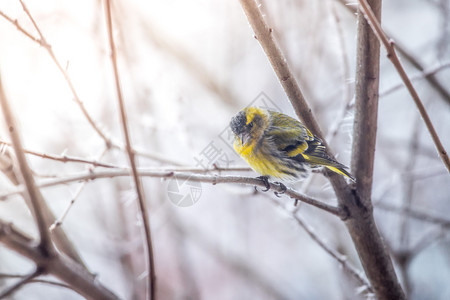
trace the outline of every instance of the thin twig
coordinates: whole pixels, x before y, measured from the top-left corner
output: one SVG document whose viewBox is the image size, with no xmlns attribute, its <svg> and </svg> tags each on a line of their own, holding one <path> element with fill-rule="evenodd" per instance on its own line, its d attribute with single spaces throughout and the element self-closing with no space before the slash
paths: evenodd
<svg viewBox="0 0 450 300">
<path fill-rule="evenodd" d="M 66 82 L 74 97 L 73 98 L 80 108 L 83 114 L 88 121 L 91 126 L 96 132 L 104 141 L 108 149 L 112 146 L 112 141 L 106 136 L 95 122 L 86 109 L 77 92 L 65 68 L 61 64 L 56 57 L 51 46 L 47 42 L 45 37 L 25 4 L 23 0 L 19 0 L 25 13 L 26 13 L 40 37 L 40 44 L 45 48 L 56 65 L 58 69 L 62 74 Z M 36 41 L 35 39 L 32 40 Z"/>
<path fill-rule="evenodd" d="M 100 128 L 89 114 L 85 107 L 83 102 L 78 95 L 70 77 L 65 68 L 60 64 L 55 55 L 50 44 L 46 41 L 45 37 L 32 16 L 24 2 L 21 1 L 22 6 L 38 32 L 41 34 L 39 38 L 35 37 L 21 26 L 18 22 L 1 11 L 0 14 L 3 17 L 13 25 L 26 36 L 46 49 L 52 59 L 63 76 L 74 98 L 73 99 L 80 108 L 83 114 L 91 126 L 104 141 L 107 148 L 112 148 L 126 151 L 123 146 L 110 139 Z M 183 163 L 164 157 L 163 155 L 146 151 L 135 149 L 137 155 L 164 163 L 168 163 L 174 165 L 183 165 Z"/>
<path fill-rule="evenodd" d="M 431 136 L 441 158 L 448 171 L 450 172 L 450 159 L 437 134 L 425 108 L 420 98 L 411 82 L 398 57 L 395 50 L 395 44 L 393 40 L 388 38 L 386 34 L 382 29 L 380 24 L 368 4 L 366 0 L 358 0 L 365 16 L 368 20 L 368 22 L 378 39 L 383 44 L 387 51 L 387 57 L 390 59 L 412 97 L 427 128 Z"/>
<path fill-rule="evenodd" d="M 131 140 L 129 134 L 127 116 L 121 88 L 118 68 L 117 63 L 117 57 L 113 34 L 111 10 L 111 5 L 110 0 L 106 0 L 105 4 L 108 35 L 111 54 L 111 58 L 114 74 L 117 97 L 120 111 L 121 121 L 127 151 L 137 194 L 139 207 L 144 229 L 145 249 L 146 253 L 148 278 L 147 286 L 149 299 L 151 300 L 155 299 L 156 293 L 156 283 L 155 285 L 156 278 L 155 273 L 153 251 L 150 225 L 147 208 L 141 181 L 137 169 L 135 159 L 135 154 L 131 144 Z"/>
<path fill-rule="evenodd" d="M 396 48 L 403 57 L 413 66 L 420 71 L 425 71 L 426 69 L 419 60 L 403 46 L 396 42 Z M 446 89 L 440 82 L 434 74 L 430 74 L 425 78 L 437 91 L 448 104 L 450 104 L 450 93 Z M 336 0 L 338 1 L 351 12 L 354 17 L 357 12 L 356 8 L 357 2 L 353 3 L 346 2 L 348 0 Z M 393 36 L 389 32 L 388 36 Z"/>
<path fill-rule="evenodd" d="M 41 46 L 45 46 L 45 45 L 41 39 L 37 38 L 27 31 L 18 23 L 17 19 L 13 19 L 4 13 L 5 12 L 0 11 L 0 15 L 5 18 L 5 19 L 11 23 L 21 32 L 26 36 L 35 42 L 41 45 Z"/>
<path fill-rule="evenodd" d="M 33 239 L 17 229 L 12 224 L 7 224 L 0 220 L 0 242 L 8 248 L 25 257 L 31 260 L 38 266 L 42 267 L 45 272 L 56 277 L 69 285 L 71 289 L 77 292 L 87 299 L 119 299 L 115 294 L 102 285 L 100 281 L 87 271 L 84 267 L 63 255 L 56 255 L 49 258 L 40 248 L 35 246 Z"/>
<path fill-rule="evenodd" d="M 91 165 L 95 167 L 122 169 L 127 170 L 129 167 L 116 165 L 109 163 L 101 162 L 97 160 L 91 160 L 80 157 L 70 156 L 65 154 L 63 155 L 48 154 L 39 152 L 33 150 L 23 149 L 26 154 L 28 154 L 45 159 L 53 160 L 58 161 L 64 163 L 81 163 Z M 218 172 L 243 172 L 252 171 L 252 169 L 248 167 L 243 166 L 229 167 L 222 167 L 215 165 L 207 168 L 201 167 L 181 166 L 177 167 L 178 164 L 174 164 L 174 167 L 166 166 L 162 168 L 157 168 L 147 167 L 139 168 L 140 171 L 151 170 L 161 170 L 169 172 L 183 172 L 206 173 L 217 171 Z M 2 146 L 11 147 L 11 143 L 0 140 L 0 153 L 6 149 Z M 149 153 L 142 153 L 143 157 Z M 170 159 L 168 162 L 172 162 Z"/>
<path fill-rule="evenodd" d="M 43 211 L 44 204 L 44 200 L 39 190 L 36 186 L 31 170 L 27 162 L 23 149 L 17 125 L 10 106 L 5 94 L 0 73 L 0 101 L 6 126 L 9 130 L 10 135 L 15 153 L 22 176 L 24 182 L 26 187 L 26 194 L 31 205 L 31 209 L 37 225 L 40 237 L 40 245 L 43 251 L 44 251 L 50 256 L 54 254 L 54 250 Z"/>
<path fill-rule="evenodd" d="M 20 184 L 20 180 L 15 167 L 14 158 L 13 149 L 4 145 L 0 145 L 0 172 L 2 172 L 10 181 L 13 185 L 18 185 Z"/>
<path fill-rule="evenodd" d="M 233 251 L 224 251 L 224 246 L 213 242 L 213 239 L 208 237 L 200 228 L 195 228 L 192 223 L 183 223 L 178 217 L 168 218 L 168 223 L 173 229 L 180 233 L 188 236 L 189 240 L 197 245 L 217 260 L 221 262 L 236 274 L 242 276 L 245 280 L 250 282 L 256 286 L 267 295 L 269 299 L 286 300 L 290 298 L 287 295 L 286 288 L 281 288 L 279 284 L 276 284 L 271 275 L 256 269 L 247 258 L 237 256 Z"/>
<path fill-rule="evenodd" d="M 28 283 L 43 283 L 60 287 L 63 287 L 68 289 L 72 289 L 71 286 L 63 283 L 51 280 L 39 279 L 33 279 Z M 0 273 L 0 277 L 1 279 L 18 278 L 23 278 L 28 275 L 14 274 L 4 273 Z M 0 298 L 1 300 L 1 296 Z"/>
<path fill-rule="evenodd" d="M 101 162 L 92 160 L 85 159 L 80 157 L 76 157 L 67 155 L 57 155 L 41 153 L 39 152 L 26 149 L 23 149 L 25 153 L 45 159 L 48 159 L 57 161 L 65 163 L 69 162 L 76 163 L 80 163 L 89 164 L 95 167 L 114 168 L 119 168 L 121 167 L 115 165 Z M 11 146 L 11 143 L 6 142 L 0 140 L 0 145 L 4 145 Z"/>
<path fill-rule="evenodd" d="M 298 213 L 299 209 L 291 210 L 287 210 L 286 207 L 279 202 L 272 198 L 271 197 L 272 202 L 278 206 L 282 207 L 297 223 L 301 227 L 305 230 L 310 237 L 326 252 L 341 265 L 343 269 L 356 279 L 357 282 L 362 285 L 363 289 L 362 290 L 368 293 L 373 293 L 373 290 L 370 284 L 352 264 L 348 262 L 345 256 L 341 254 L 336 250 L 332 249 L 326 242 L 319 237 L 309 225 L 307 225 L 303 218 L 300 217 Z"/>
<path fill-rule="evenodd" d="M 427 78 L 432 75 L 436 74 L 448 68 L 450 68 L 450 62 L 445 62 L 447 63 L 440 64 L 437 66 L 432 67 L 428 69 L 424 70 L 418 74 L 412 75 L 410 78 L 411 81 L 414 81 L 422 79 Z M 379 94 L 380 97 L 384 97 L 391 93 L 392 93 L 401 88 L 405 86 L 402 82 L 397 84 L 392 86 L 393 87 L 388 88 L 381 92 Z"/>
<path fill-rule="evenodd" d="M 194 182 L 201 182 L 215 184 L 231 183 L 248 185 L 251 186 L 266 187 L 264 182 L 257 178 L 252 177 L 232 176 L 206 175 L 173 172 L 161 171 L 139 171 L 139 176 L 143 177 L 158 178 L 176 178 L 182 180 L 188 180 Z M 53 180 L 39 185 L 40 188 L 45 188 L 64 184 L 68 184 L 73 182 L 88 181 L 105 178 L 123 177 L 130 176 L 130 172 L 122 170 L 110 170 L 106 171 L 85 172 L 66 178 Z M 325 203 L 312 197 L 307 196 L 298 192 L 288 187 L 284 194 L 296 200 L 298 200 L 327 211 L 332 214 L 344 219 L 347 217 L 346 213 L 339 208 Z M 0 200 L 4 200 L 14 195 L 20 194 L 23 190 L 23 187 L 19 187 L 16 191 L 0 194 Z M 279 184 L 270 183 L 270 190 L 280 193 L 282 193 L 283 189 Z"/>
<path fill-rule="evenodd" d="M 402 198 L 402 207 L 405 211 L 411 207 L 413 202 L 414 192 L 414 183 L 412 171 L 416 163 L 416 159 L 418 151 L 418 145 L 421 138 L 420 129 L 420 121 L 418 116 L 415 116 L 413 123 L 413 128 L 410 139 L 409 146 L 409 152 L 407 156 L 407 163 L 404 168 L 404 176 L 402 176 L 403 197 Z M 410 225 L 409 218 L 407 218 L 406 214 L 402 214 L 400 220 L 400 247 L 407 248 L 409 244 L 410 230 L 411 226 Z M 405 282 L 407 294 L 410 294 L 410 287 L 409 282 Z"/>
<path fill-rule="evenodd" d="M 86 180 L 80 184 L 75 192 L 66 208 L 63 212 L 61 216 L 49 227 L 50 232 L 51 231 L 55 230 L 58 226 L 61 226 L 64 220 L 75 203 L 77 199 L 87 184 Z M 100 154 L 98 159 L 100 159 L 107 153 L 108 149 L 106 147 L 103 152 Z M 89 171 L 93 171 L 95 167 L 89 170 Z"/>
<path fill-rule="evenodd" d="M 153 24 L 151 24 L 149 18 L 144 18 L 140 15 L 140 27 L 144 30 L 146 38 L 149 38 L 156 47 L 163 51 L 164 55 L 168 55 L 172 58 L 188 72 L 190 77 L 195 79 L 209 91 L 214 94 L 230 107 L 234 107 L 240 104 L 238 97 L 227 84 L 220 82 L 216 75 L 208 70 L 201 60 L 189 53 L 186 48 L 169 39 L 167 34 L 163 32 Z"/>
<path fill-rule="evenodd" d="M 0 293 L 0 299 L 3 299 L 10 295 L 19 289 L 23 286 L 31 281 L 35 278 L 39 276 L 43 273 L 43 269 L 39 267 L 37 267 L 35 271 L 34 271 L 28 275 L 21 277 L 21 280 L 20 280 L 11 286 Z"/>
<path fill-rule="evenodd" d="M 304 220 L 297 214 L 293 214 L 292 216 L 296 221 L 318 245 L 334 259 L 341 265 L 344 270 L 354 278 L 355 278 L 358 283 L 364 287 L 364 291 L 368 293 L 373 293 L 373 290 L 370 284 L 365 278 L 361 276 L 361 272 L 360 272 L 352 265 L 348 261 L 346 257 L 326 244 L 326 242 L 321 239 L 314 231 L 310 226 L 306 224 Z"/>
<path fill-rule="evenodd" d="M 344 123 L 345 117 L 352 107 L 351 103 L 353 98 L 352 95 L 352 90 L 349 83 L 346 81 L 350 78 L 349 61 L 348 56 L 348 52 L 346 48 L 344 36 L 344 31 L 342 27 L 341 21 L 337 11 L 334 3 L 332 1 L 331 6 L 331 11 L 335 21 L 339 44 L 341 51 L 340 51 L 343 69 L 343 81 L 341 84 L 345 86 L 344 91 L 342 98 L 344 103 L 334 122 L 330 127 L 327 134 L 326 139 L 329 143 L 335 138 L 342 123 Z"/>
<path fill-rule="evenodd" d="M 406 208 L 402 207 L 398 207 L 388 203 L 378 202 L 375 206 L 375 208 L 390 212 L 392 212 L 400 214 L 404 214 L 410 217 L 421 221 L 426 222 L 432 223 L 440 225 L 444 227 L 450 228 L 450 220 L 442 216 L 438 216 L 432 213 L 417 210 L 409 207 Z"/>
</svg>

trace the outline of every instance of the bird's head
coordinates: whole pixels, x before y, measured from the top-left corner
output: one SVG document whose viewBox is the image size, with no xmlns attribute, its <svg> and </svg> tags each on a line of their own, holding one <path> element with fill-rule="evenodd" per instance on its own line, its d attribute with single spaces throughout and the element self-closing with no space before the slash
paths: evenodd
<svg viewBox="0 0 450 300">
<path fill-rule="evenodd" d="M 257 142 L 261 139 L 263 135 L 265 130 L 269 127 L 270 123 L 270 115 L 268 111 L 260 108 L 254 107 L 247 107 L 239 112 L 231 119 L 230 126 L 234 134 L 239 138 L 242 145 L 246 145 Z"/>
</svg>

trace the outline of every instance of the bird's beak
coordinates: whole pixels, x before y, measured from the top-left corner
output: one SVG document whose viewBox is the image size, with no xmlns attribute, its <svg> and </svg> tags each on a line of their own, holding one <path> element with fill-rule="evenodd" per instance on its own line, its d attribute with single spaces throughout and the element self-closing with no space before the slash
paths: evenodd
<svg viewBox="0 0 450 300">
<path fill-rule="evenodd" d="M 250 135 L 245 133 L 243 133 L 240 135 L 241 143 L 244 147 L 245 143 L 246 145 L 250 137 Z"/>
</svg>

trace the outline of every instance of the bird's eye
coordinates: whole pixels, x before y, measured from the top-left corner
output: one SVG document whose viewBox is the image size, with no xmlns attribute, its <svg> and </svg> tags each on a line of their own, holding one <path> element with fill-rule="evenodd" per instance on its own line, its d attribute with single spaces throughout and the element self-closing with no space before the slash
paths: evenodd
<svg viewBox="0 0 450 300">
<path fill-rule="evenodd" d="M 248 124 L 249 128 L 252 128 L 254 124 L 255 123 L 251 122 Z"/>
</svg>

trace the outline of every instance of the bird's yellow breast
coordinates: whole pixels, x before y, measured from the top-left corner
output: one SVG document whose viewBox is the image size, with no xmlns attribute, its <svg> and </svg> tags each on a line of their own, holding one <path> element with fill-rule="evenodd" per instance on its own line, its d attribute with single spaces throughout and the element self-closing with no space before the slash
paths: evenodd
<svg viewBox="0 0 450 300">
<path fill-rule="evenodd" d="M 239 139 L 236 139 L 234 143 L 234 148 L 237 153 L 246 161 L 253 170 L 260 174 L 264 176 L 270 176 L 278 178 L 282 178 L 287 175 L 279 169 L 280 163 L 274 160 L 275 158 L 269 155 L 264 154 L 263 152 L 256 149 L 254 143 L 247 145 L 243 145 Z"/>
</svg>

